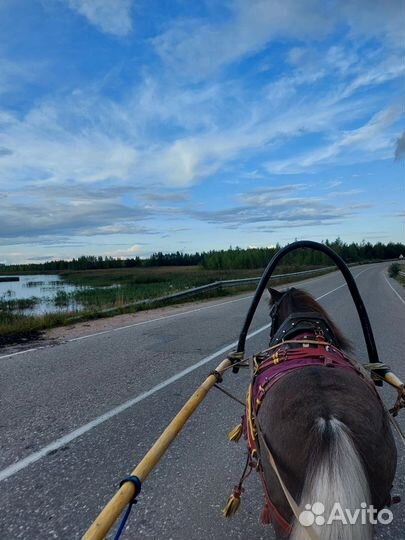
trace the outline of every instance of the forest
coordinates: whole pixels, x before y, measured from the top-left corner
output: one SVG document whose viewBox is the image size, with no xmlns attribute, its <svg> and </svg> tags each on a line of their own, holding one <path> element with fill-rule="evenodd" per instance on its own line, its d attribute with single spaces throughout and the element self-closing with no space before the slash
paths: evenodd
<svg viewBox="0 0 405 540">
<path fill-rule="evenodd" d="M 84 255 L 70 260 L 53 260 L 41 263 L 36 263 L 13 265 L 0 264 L 0 273 L 21 272 L 59 272 L 77 270 L 142 267 L 187 266 L 200 266 L 207 270 L 252 269 L 264 268 L 272 257 L 282 246 L 278 245 L 272 247 L 243 249 L 239 247 L 191 254 L 180 252 L 167 253 L 159 252 L 154 253 L 148 258 L 118 258 L 88 255 Z M 390 259 L 396 259 L 402 255 L 405 256 L 405 244 L 390 242 L 386 244 L 380 242 L 373 244 L 369 242 L 347 244 L 339 238 L 331 242 L 327 240 L 323 243 L 330 247 L 348 263 L 358 263 L 370 261 L 378 261 Z M 301 249 L 290 254 L 284 259 L 285 264 L 298 267 L 317 266 L 329 265 L 329 259 L 322 253 L 307 249 Z"/>
</svg>

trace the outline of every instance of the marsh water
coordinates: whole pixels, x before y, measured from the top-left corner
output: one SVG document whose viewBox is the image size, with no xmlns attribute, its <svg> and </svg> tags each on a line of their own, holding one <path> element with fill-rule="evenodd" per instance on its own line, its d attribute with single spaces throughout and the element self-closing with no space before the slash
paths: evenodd
<svg viewBox="0 0 405 540">
<path fill-rule="evenodd" d="M 34 315 L 46 313 L 51 313 L 76 309 L 81 309 L 80 305 L 72 301 L 62 301 L 66 295 L 79 289 L 80 287 L 66 283 L 59 275 L 23 275 L 13 274 L 13 277 L 19 277 L 19 281 L 0 282 L 0 302 L 3 308 L 7 306 L 12 309 L 21 312 Z M 4 278 L 9 276 L 0 276 Z"/>
</svg>

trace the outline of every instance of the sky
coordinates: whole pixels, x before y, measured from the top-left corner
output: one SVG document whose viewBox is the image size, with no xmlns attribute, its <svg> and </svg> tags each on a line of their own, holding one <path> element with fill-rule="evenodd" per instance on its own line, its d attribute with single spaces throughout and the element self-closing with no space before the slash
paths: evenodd
<svg viewBox="0 0 405 540">
<path fill-rule="evenodd" d="M 0 0 L 0 263 L 23 263 L 90 255 L 121 257 L 146 257 L 155 252 L 191 252 L 242 247 L 283 245 L 297 239 L 387 242 L 405 240 L 405 0 L 115 0 Z"/>
</svg>

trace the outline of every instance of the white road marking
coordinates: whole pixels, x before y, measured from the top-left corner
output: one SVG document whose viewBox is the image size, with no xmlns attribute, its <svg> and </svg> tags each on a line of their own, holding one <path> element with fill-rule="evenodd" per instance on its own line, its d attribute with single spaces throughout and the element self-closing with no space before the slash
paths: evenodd
<svg viewBox="0 0 405 540">
<path fill-rule="evenodd" d="M 45 346 L 39 346 L 34 348 L 26 349 L 21 351 L 0 356 L 0 359 L 6 358 L 19 355 L 25 354 L 30 352 L 34 352 L 39 350 L 44 349 L 48 347 L 48 345 L 43 345 Z"/>
<path fill-rule="evenodd" d="M 227 304 L 234 303 L 251 298 L 251 295 L 244 297 L 210 305 L 182 312 L 164 316 L 135 323 L 90 334 L 86 334 L 86 335 L 68 339 L 59 344 L 78 341 L 89 338 L 122 330 L 134 327 L 156 322 L 163 320 L 177 317 L 213 308 Z M 47 345 L 42 346 L 0 356 L 0 359 L 11 357 L 50 347 Z"/>
<path fill-rule="evenodd" d="M 405 306 L 405 301 L 400 295 L 394 288 L 389 281 L 385 275 L 384 276 L 386 282 L 399 299 Z"/>
<path fill-rule="evenodd" d="M 0 481 L 4 480 L 33 463 L 46 456 L 49 452 L 57 450 L 68 443 L 115 416 L 180 379 L 216 358 L 216 357 L 225 353 L 237 345 L 237 341 L 234 341 L 189 367 L 181 371 L 136 397 L 125 402 L 77 429 L 58 439 L 36 452 L 33 453 L 0 471 Z M 253 332 L 246 337 L 248 339 L 253 337 L 270 327 L 270 323 Z"/>
<path fill-rule="evenodd" d="M 149 323 L 156 322 L 167 319 L 178 317 L 184 315 L 214 308 L 220 306 L 237 302 L 251 298 L 251 295 L 236 299 L 218 303 L 208 306 L 204 306 L 183 312 L 164 316 L 135 323 L 115 328 L 100 332 L 77 337 L 66 340 L 68 342 L 72 342 L 82 340 L 91 337 L 112 332 L 114 332 L 134 327 L 144 325 Z"/>
<path fill-rule="evenodd" d="M 189 367 L 179 372 L 145 392 L 127 401 L 71 432 L 47 445 L 38 451 L 31 454 L 0 471 L 0 481 L 4 480 L 8 478 L 44 457 L 50 452 L 55 451 L 94 428 L 163 389 L 216 358 L 216 357 L 225 353 L 237 345 L 237 341 L 234 341 Z M 271 322 L 248 334 L 247 340 L 270 328 Z M 319 300 L 345 286 L 344 284 L 315 299 Z M 357 274 L 356 278 L 365 271 L 365 270 Z"/>
<path fill-rule="evenodd" d="M 317 301 L 332 293 L 341 288 L 347 286 L 347 283 L 343 283 L 343 284 L 328 292 L 323 295 L 322 295 L 315 299 L 317 300 Z M 369 269 L 367 268 L 364 270 L 363 270 L 354 277 L 354 279 L 356 279 L 362 274 Z"/>
</svg>

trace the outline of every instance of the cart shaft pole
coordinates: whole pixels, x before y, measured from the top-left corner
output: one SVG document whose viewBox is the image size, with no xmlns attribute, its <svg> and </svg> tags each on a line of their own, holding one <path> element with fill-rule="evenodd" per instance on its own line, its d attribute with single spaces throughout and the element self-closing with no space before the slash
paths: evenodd
<svg viewBox="0 0 405 540">
<path fill-rule="evenodd" d="M 170 445 L 174 440 L 190 417 L 204 399 L 211 388 L 217 383 L 217 379 L 214 374 L 210 374 L 207 378 L 189 399 L 163 432 L 135 469 L 131 473 L 132 476 L 137 476 L 143 483 L 158 463 Z M 135 486 L 130 482 L 125 482 L 122 486 L 104 508 L 81 539 L 84 540 L 103 540 L 108 532 L 123 510 L 129 503 L 135 495 Z M 221 374 L 225 370 L 232 365 L 231 360 L 225 359 L 219 365 L 215 371 Z"/>
</svg>

